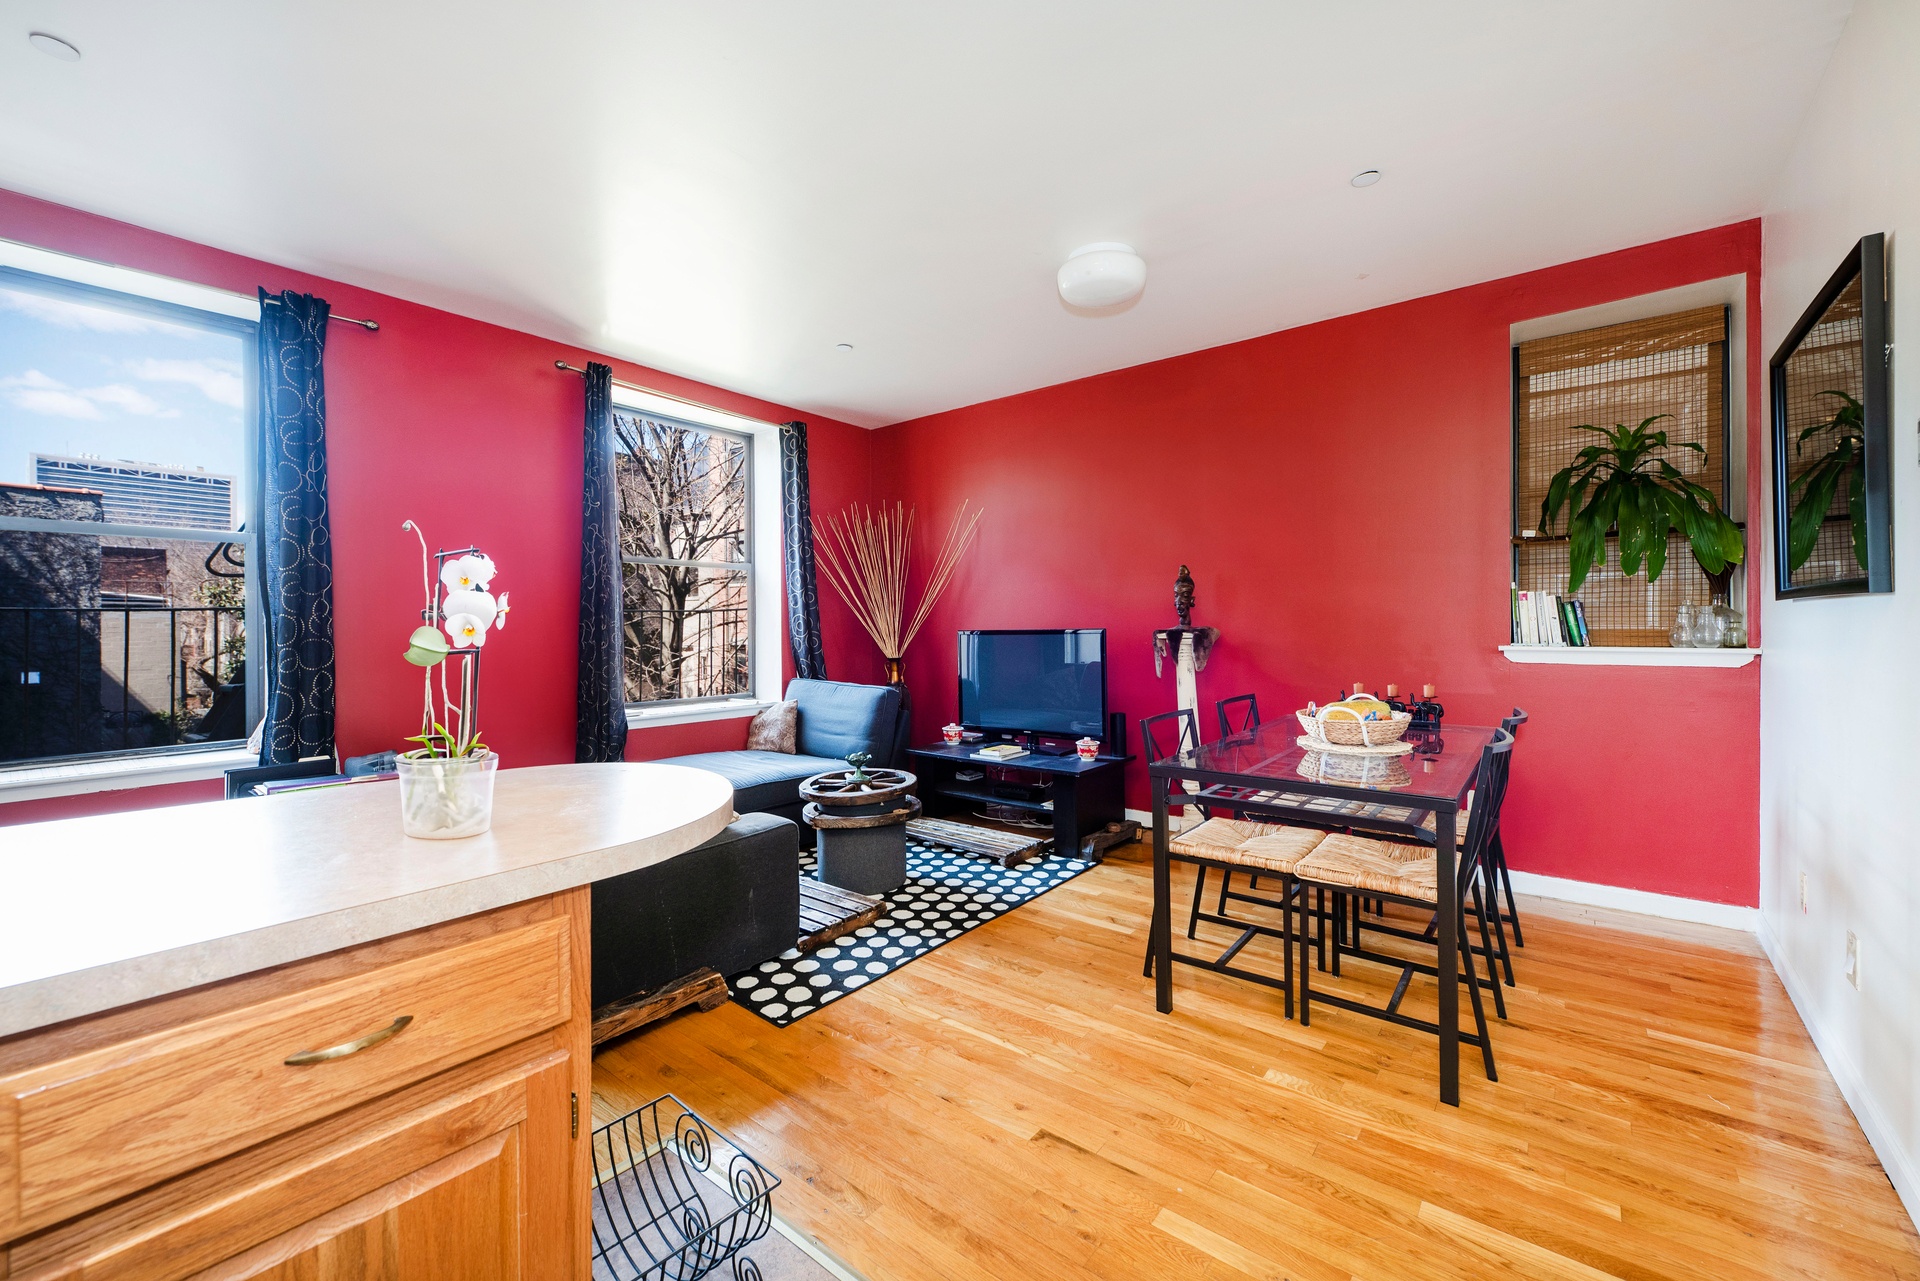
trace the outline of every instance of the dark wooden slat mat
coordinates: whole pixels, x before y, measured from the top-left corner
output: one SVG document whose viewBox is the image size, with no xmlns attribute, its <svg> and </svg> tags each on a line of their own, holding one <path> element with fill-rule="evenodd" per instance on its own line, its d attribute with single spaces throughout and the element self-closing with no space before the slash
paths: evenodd
<svg viewBox="0 0 1920 1281">
<path fill-rule="evenodd" d="M 909 821 L 906 825 L 909 837 L 932 842 L 971 854 L 991 858 L 1003 867 L 1012 868 L 1038 855 L 1051 838 L 1047 835 L 1037 836 L 1008 832 L 948 820 L 923 818 Z"/>
<path fill-rule="evenodd" d="M 884 900 L 852 892 L 803 875 L 800 879 L 800 935 L 797 946 L 802 953 L 813 951 L 831 941 L 876 921 L 884 907 Z"/>
</svg>

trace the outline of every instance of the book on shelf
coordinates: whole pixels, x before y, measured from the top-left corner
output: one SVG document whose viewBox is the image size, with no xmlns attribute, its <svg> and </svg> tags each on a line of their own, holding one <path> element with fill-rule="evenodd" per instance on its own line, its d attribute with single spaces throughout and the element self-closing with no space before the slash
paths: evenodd
<svg viewBox="0 0 1920 1281">
<path fill-rule="evenodd" d="M 1029 754 L 1028 749 L 1012 743 L 1001 743 L 979 749 L 971 754 L 973 758 L 994 762 L 1003 762 L 1025 756 Z"/>
<path fill-rule="evenodd" d="M 1537 593 L 1535 598 L 1536 602 L 1541 643 L 1550 646 L 1564 646 L 1565 640 L 1560 629 L 1556 605 L 1557 597 L 1547 593 Z"/>
<path fill-rule="evenodd" d="M 1513 643 L 1517 645 L 1549 647 L 1588 647 L 1591 641 L 1581 602 L 1551 593 L 1525 591 L 1514 587 L 1511 592 L 1513 617 L 1512 622 Z"/>
</svg>

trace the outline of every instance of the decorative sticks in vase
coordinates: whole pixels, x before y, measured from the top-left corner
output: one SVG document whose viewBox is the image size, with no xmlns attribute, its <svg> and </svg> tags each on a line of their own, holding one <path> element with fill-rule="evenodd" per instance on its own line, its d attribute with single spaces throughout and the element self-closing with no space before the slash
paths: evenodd
<svg viewBox="0 0 1920 1281">
<path fill-rule="evenodd" d="M 958 564 L 972 543 L 982 513 L 961 503 L 910 617 L 907 610 L 911 548 L 915 511 L 898 502 L 892 511 L 851 506 L 839 515 L 813 522 L 819 559 L 828 580 L 878 646 L 886 663 L 888 683 L 901 684 L 903 655 L 952 579 Z"/>
</svg>

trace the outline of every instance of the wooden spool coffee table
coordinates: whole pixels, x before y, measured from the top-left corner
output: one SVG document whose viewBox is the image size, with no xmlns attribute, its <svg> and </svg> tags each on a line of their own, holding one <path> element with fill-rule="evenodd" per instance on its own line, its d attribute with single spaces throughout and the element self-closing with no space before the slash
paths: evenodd
<svg viewBox="0 0 1920 1281">
<path fill-rule="evenodd" d="M 863 775 L 850 767 L 811 776 L 800 783 L 804 822 L 816 831 L 817 878 L 825 883 L 866 895 L 886 894 L 900 887 L 906 879 L 906 823 L 921 813 L 920 801 L 911 792 L 918 782 L 915 775 L 898 769 L 866 769 Z"/>
</svg>

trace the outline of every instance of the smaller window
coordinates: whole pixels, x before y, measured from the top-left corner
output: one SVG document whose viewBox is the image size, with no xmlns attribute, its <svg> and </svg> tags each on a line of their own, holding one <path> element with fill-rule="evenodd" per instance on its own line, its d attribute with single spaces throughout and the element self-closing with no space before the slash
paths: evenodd
<svg viewBox="0 0 1920 1281">
<path fill-rule="evenodd" d="M 1514 347 L 1514 465 L 1513 581 L 1517 590 L 1566 596 L 1569 578 L 1568 511 L 1562 510 L 1551 535 L 1538 528 L 1551 477 L 1599 438 L 1579 426 L 1635 425 L 1653 415 L 1670 415 L 1655 426 L 1673 441 L 1697 444 L 1701 450 L 1674 448 L 1666 456 L 1687 478 L 1709 490 L 1724 509 L 1728 504 L 1729 402 L 1728 315 L 1725 306 L 1710 306 L 1647 319 L 1522 342 Z M 1577 597 L 1595 645 L 1665 645 L 1679 604 L 1708 602 L 1712 588 L 1681 533 L 1670 534 L 1662 577 L 1650 584 L 1644 568 L 1630 579 L 1621 574 L 1617 535 L 1605 538 L 1605 562 L 1593 568 Z"/>
<path fill-rule="evenodd" d="M 753 691 L 753 580 L 751 490 L 752 437 L 681 422 L 618 408 L 614 411 L 623 567 L 624 685 L 628 704 L 653 704 L 739 697 Z"/>
<path fill-rule="evenodd" d="M 244 742 L 259 714 L 258 675 L 247 662 L 254 540 L 246 517 L 253 494 L 247 408 L 252 402 L 257 327 L 250 321 L 8 268 L 0 270 L 0 766 Z"/>
</svg>

